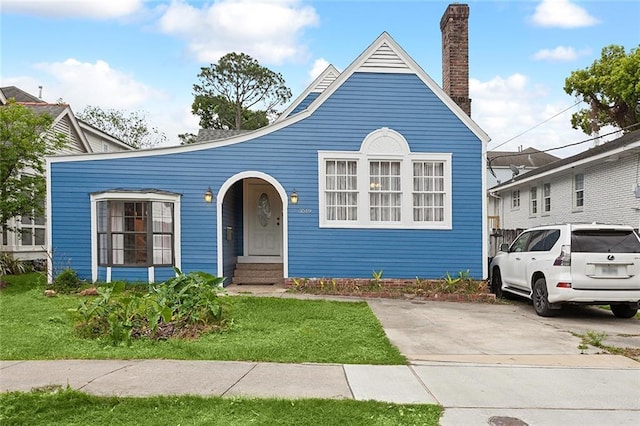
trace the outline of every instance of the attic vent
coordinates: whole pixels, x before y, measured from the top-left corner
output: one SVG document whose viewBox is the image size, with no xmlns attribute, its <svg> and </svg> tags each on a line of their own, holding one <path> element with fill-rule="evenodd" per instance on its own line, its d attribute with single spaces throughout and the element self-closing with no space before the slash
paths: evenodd
<svg viewBox="0 0 640 426">
<path fill-rule="evenodd" d="M 328 72 L 326 76 L 314 87 L 313 92 L 323 92 L 329 85 L 335 81 L 338 76 L 338 74 L 333 72 Z"/>
<path fill-rule="evenodd" d="M 391 68 L 395 70 L 409 70 L 408 66 L 386 42 L 383 42 L 377 49 L 362 65 L 358 71 L 378 71 L 382 68 Z"/>
</svg>

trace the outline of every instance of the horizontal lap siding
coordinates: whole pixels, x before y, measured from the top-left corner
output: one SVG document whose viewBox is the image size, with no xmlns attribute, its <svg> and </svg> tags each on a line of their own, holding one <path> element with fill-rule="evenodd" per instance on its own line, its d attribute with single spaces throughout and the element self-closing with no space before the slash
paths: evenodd
<svg viewBox="0 0 640 426">
<path fill-rule="evenodd" d="M 216 224 L 215 203 L 205 204 L 202 196 L 209 185 L 216 194 L 223 183 L 234 174 L 249 170 L 271 174 L 290 194 L 295 188 L 299 195 L 299 204 L 289 206 L 289 276 L 370 277 L 373 270 L 383 270 L 386 278 L 430 278 L 469 269 L 474 277 L 482 276 L 482 176 L 481 161 L 482 143 L 416 76 L 408 74 L 355 73 L 308 118 L 278 131 L 251 141 L 200 151 L 137 158 L 61 163 L 52 163 L 53 188 L 53 243 L 64 251 L 74 251 L 78 241 L 87 249 L 74 267 L 84 272 L 90 270 L 89 193 L 112 188 L 153 188 L 182 193 L 182 270 L 201 270 L 216 273 Z M 318 150 L 357 151 L 367 134 L 382 127 L 388 127 L 402 133 L 413 152 L 451 152 L 453 156 L 453 229 L 449 231 L 437 230 L 334 229 L 318 227 Z"/>
</svg>

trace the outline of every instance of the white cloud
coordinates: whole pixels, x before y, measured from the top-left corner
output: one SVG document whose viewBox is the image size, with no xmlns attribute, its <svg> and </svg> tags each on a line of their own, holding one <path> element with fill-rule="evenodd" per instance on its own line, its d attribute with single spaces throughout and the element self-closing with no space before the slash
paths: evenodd
<svg viewBox="0 0 640 426">
<path fill-rule="evenodd" d="M 49 74 L 54 79 L 54 86 L 64 100 L 76 109 L 75 105 L 97 105 L 103 108 L 130 109 L 139 108 L 146 103 L 154 100 L 163 98 L 165 95 L 161 92 L 135 80 L 133 76 L 110 67 L 108 63 L 98 59 L 95 63 L 82 62 L 72 58 L 60 62 L 36 64 L 36 68 Z"/>
<path fill-rule="evenodd" d="M 109 19 L 127 16 L 139 11 L 142 7 L 143 0 L 3 0 L 2 3 L 3 12 L 28 14 L 32 15 L 52 17 L 81 17 L 99 19 Z"/>
<path fill-rule="evenodd" d="M 237 0 L 222 0 L 209 4 L 203 4 L 201 8 L 195 7 L 181 0 L 173 0 L 160 19 L 160 29 L 165 33 L 178 36 L 186 40 L 189 52 L 202 62 L 216 62 L 221 56 L 232 51 L 246 53 L 264 63 L 279 64 L 286 60 L 298 59 L 306 54 L 306 49 L 299 40 L 302 32 L 307 27 L 317 25 L 319 19 L 313 7 L 301 5 L 298 0 L 265 0 L 259 1 Z"/>
<path fill-rule="evenodd" d="M 88 105 L 96 106 L 102 109 L 120 109 L 130 112 L 138 111 L 144 115 L 148 124 L 166 135 L 168 145 L 177 145 L 179 141 L 176 135 L 187 132 L 198 133 L 198 118 L 191 114 L 191 100 L 188 93 L 184 99 L 177 99 L 173 96 L 138 81 L 130 74 L 113 68 L 106 62 L 99 60 L 94 63 L 82 62 L 75 59 L 68 59 L 62 62 L 36 64 L 35 68 L 39 71 L 38 76 L 2 78 L 2 85 L 13 85 L 38 97 L 38 86 L 43 86 L 43 101 L 56 102 L 60 99 L 71 106 L 74 113 L 79 113 Z"/>
<path fill-rule="evenodd" d="M 583 8 L 573 3 L 569 0 L 543 0 L 536 8 L 535 12 L 532 18 L 533 23 L 540 26 L 547 27 L 573 28 L 591 26 L 597 24 L 598 20 L 592 16 Z"/>
<path fill-rule="evenodd" d="M 505 78 L 498 76 L 483 82 L 470 78 L 470 95 L 472 99 L 472 118 L 492 139 L 488 146 L 488 150 L 515 151 L 520 147 L 533 147 L 540 150 L 559 147 L 575 142 L 587 139 L 586 135 L 580 131 L 571 128 L 570 119 L 572 113 L 578 110 L 577 106 L 551 119 L 550 118 L 574 104 L 571 98 L 549 100 L 548 91 L 545 87 L 534 83 L 525 75 L 517 73 Z M 565 157 L 584 150 L 591 146 L 589 143 L 559 150 L 550 151 L 551 154 L 561 157 Z"/>
<path fill-rule="evenodd" d="M 316 79 L 330 64 L 328 61 L 323 58 L 318 58 L 320 59 L 315 60 L 310 71 L 309 72 L 310 81 L 312 81 Z"/>
<path fill-rule="evenodd" d="M 590 55 L 592 50 L 588 49 L 584 49 L 580 51 L 576 51 L 573 47 L 559 46 L 553 49 L 542 49 L 535 53 L 532 57 L 536 60 L 559 61 L 572 61 L 576 59 L 581 56 Z"/>
</svg>

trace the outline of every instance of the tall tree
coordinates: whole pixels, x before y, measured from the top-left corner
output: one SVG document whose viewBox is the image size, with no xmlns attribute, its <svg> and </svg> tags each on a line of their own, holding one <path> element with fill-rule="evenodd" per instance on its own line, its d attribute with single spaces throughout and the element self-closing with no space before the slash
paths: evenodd
<svg viewBox="0 0 640 426">
<path fill-rule="evenodd" d="M 149 148 L 165 142 L 167 138 L 165 134 L 161 132 L 155 127 L 149 125 L 143 112 L 128 112 L 123 110 L 111 109 L 104 110 L 99 107 L 93 106 L 87 106 L 83 111 L 77 114 L 80 119 L 119 139 L 129 145 L 135 148 Z"/>
<path fill-rule="evenodd" d="M 207 128 L 254 129 L 268 124 L 267 117 L 275 113 L 275 107 L 288 101 L 291 97 L 291 91 L 285 84 L 282 75 L 260 65 L 257 60 L 244 53 L 229 53 L 222 57 L 217 64 L 212 64 L 208 67 L 202 67 L 198 75 L 199 83 L 193 86 L 195 98 L 192 108 L 193 113 L 201 117 L 200 126 Z M 255 107 L 263 109 L 251 110 Z"/>
<path fill-rule="evenodd" d="M 27 107 L 10 100 L 8 104 L 0 107 L 0 225 L 5 229 L 16 231 L 16 226 L 8 226 L 9 219 L 18 216 L 36 217 L 42 215 L 45 195 L 45 156 L 53 154 L 64 146 L 66 142 L 64 135 L 54 133 L 51 127 L 53 120 L 52 116 L 37 113 Z"/>
<path fill-rule="evenodd" d="M 236 106 L 222 96 L 218 96 L 210 97 L 202 95 L 197 95 L 192 105 L 192 112 L 200 117 L 199 125 L 203 128 L 220 129 L 237 129 L 236 124 Z M 241 114 L 241 120 L 240 129 L 245 130 L 254 130 L 266 126 L 269 122 L 266 111 L 262 110 L 251 110 L 243 107 Z"/>
<path fill-rule="evenodd" d="M 197 142 L 197 135 L 188 132 L 186 133 L 178 134 L 178 137 L 180 141 L 180 145 L 185 145 L 192 144 Z"/>
<path fill-rule="evenodd" d="M 632 49 L 627 56 L 624 47 L 616 45 L 611 45 L 602 49 L 601 57 L 586 69 L 575 71 L 566 79 L 564 89 L 567 94 L 575 95 L 588 104 L 589 108 L 583 109 L 573 114 L 571 121 L 573 128 L 579 128 L 589 135 L 599 131 L 602 126 L 611 125 L 624 129 L 634 124 L 640 123 L 640 48 Z"/>
</svg>

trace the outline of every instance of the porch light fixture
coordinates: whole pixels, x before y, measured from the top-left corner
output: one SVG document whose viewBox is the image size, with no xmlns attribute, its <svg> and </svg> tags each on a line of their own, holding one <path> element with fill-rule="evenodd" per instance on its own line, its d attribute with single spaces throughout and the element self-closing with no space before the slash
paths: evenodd
<svg viewBox="0 0 640 426">
<path fill-rule="evenodd" d="M 210 186 L 207 189 L 204 194 L 204 199 L 206 203 L 212 203 L 213 199 L 213 193 Z"/>
<path fill-rule="evenodd" d="M 297 204 L 299 200 L 298 195 L 295 189 L 294 189 L 290 196 L 290 200 L 291 204 Z"/>
</svg>

